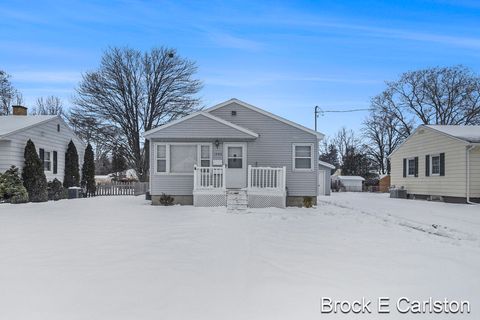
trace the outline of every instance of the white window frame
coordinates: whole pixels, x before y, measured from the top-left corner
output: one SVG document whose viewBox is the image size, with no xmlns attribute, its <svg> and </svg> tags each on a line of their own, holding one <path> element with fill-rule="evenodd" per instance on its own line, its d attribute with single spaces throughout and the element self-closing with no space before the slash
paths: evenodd
<svg viewBox="0 0 480 320">
<path fill-rule="evenodd" d="M 197 146 L 198 150 L 198 166 L 202 166 L 201 165 L 202 160 L 207 160 L 207 158 L 202 158 L 201 150 L 202 146 L 208 146 L 209 148 L 209 157 L 208 159 L 210 164 L 209 168 L 213 166 L 212 160 L 213 162 L 213 152 L 212 143 L 202 143 Z"/>
<path fill-rule="evenodd" d="M 314 144 L 312 143 L 293 143 L 292 146 L 292 171 L 297 172 L 309 172 L 314 171 L 314 157 L 315 151 Z M 296 157 L 295 150 L 297 146 L 307 146 L 311 147 L 310 164 L 310 168 L 296 168 L 295 165 L 295 159 L 298 158 L 302 158 L 306 159 L 306 157 Z"/>
<path fill-rule="evenodd" d="M 415 173 L 416 169 L 415 169 L 413 174 L 410 174 L 409 171 L 410 166 L 409 164 L 410 160 L 413 160 L 415 165 L 415 157 L 411 157 L 406 159 L 406 176 L 409 177 L 415 177 Z"/>
<path fill-rule="evenodd" d="M 194 174 L 193 169 L 191 173 L 187 173 L 171 172 L 170 163 L 170 147 L 176 145 L 187 145 L 196 146 L 197 150 L 197 157 L 196 164 L 197 166 L 201 164 L 201 146 L 207 146 L 208 144 L 210 150 L 209 154 L 210 158 L 210 163 L 212 166 L 213 156 L 213 143 L 207 142 L 153 142 L 154 150 L 154 175 L 189 176 Z M 157 145 L 166 145 L 166 172 L 158 172 L 157 167 Z"/>
<path fill-rule="evenodd" d="M 44 172 L 49 173 L 53 172 L 53 150 L 48 150 L 44 148 L 39 148 L 38 154 L 40 154 L 40 149 L 43 149 L 44 151 L 44 157 L 42 161 L 42 167 L 44 171 Z M 45 161 L 47 152 L 49 155 L 49 161 L 48 159 L 49 165 L 49 170 L 46 170 L 45 168 L 45 164 L 47 161 Z"/>
<path fill-rule="evenodd" d="M 440 170 L 441 165 L 440 154 L 432 154 L 434 155 L 430 155 L 429 164 L 429 171 L 430 176 L 440 176 Z M 439 169 L 438 173 L 433 173 L 433 157 L 438 157 L 439 159 Z"/>
</svg>

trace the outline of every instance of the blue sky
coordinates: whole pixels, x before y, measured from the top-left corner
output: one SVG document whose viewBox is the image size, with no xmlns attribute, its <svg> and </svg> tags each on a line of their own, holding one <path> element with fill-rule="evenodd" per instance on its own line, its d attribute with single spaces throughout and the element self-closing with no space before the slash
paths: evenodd
<svg viewBox="0 0 480 320">
<path fill-rule="evenodd" d="M 201 97 L 207 106 L 235 97 L 307 126 L 313 128 L 313 107 L 318 105 L 326 110 L 337 110 L 368 107 L 370 98 L 384 89 L 384 81 L 395 80 L 401 72 L 425 67 L 463 64 L 480 73 L 480 2 L 472 0 L 414 1 L 297 1 L 293 2 L 267 1 L 17 1 L 3 0 L 0 5 L 0 68 L 11 74 L 14 85 L 21 90 L 28 106 L 32 106 L 37 96 L 56 95 L 61 97 L 68 106 L 82 73 L 97 68 L 102 53 L 108 46 L 128 46 L 145 50 L 160 45 L 177 48 L 180 55 L 197 61 L 199 68 L 198 76 L 205 84 Z M 367 112 L 347 114 L 327 114 L 319 119 L 319 131 L 331 135 L 344 125 L 358 131 Z"/>
</svg>

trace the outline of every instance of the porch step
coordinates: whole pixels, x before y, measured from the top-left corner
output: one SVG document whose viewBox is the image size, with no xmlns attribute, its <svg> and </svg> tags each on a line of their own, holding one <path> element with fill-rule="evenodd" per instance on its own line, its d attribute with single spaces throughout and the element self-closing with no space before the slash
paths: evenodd
<svg viewBox="0 0 480 320">
<path fill-rule="evenodd" d="M 237 211 L 246 211 L 247 209 L 248 203 L 247 190 L 243 190 L 239 189 L 241 190 L 228 190 L 226 191 L 227 203 L 227 211 L 232 212 Z"/>
</svg>

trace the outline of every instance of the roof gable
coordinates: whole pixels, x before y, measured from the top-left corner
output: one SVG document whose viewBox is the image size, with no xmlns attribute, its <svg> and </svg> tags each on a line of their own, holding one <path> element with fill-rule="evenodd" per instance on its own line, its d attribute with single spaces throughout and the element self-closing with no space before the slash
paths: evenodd
<svg viewBox="0 0 480 320">
<path fill-rule="evenodd" d="M 53 115 L 29 115 L 25 116 L 15 115 L 9 115 L 7 116 L 0 116 L 0 137 L 5 137 L 19 131 L 27 129 L 41 124 L 57 118 L 59 116 Z"/>
<path fill-rule="evenodd" d="M 292 121 L 286 119 L 274 114 L 260 108 L 254 106 L 242 101 L 235 98 L 229 100 L 211 107 L 204 110 L 206 112 L 210 112 L 229 105 L 232 103 L 235 103 L 241 106 L 260 113 L 278 121 L 279 121 L 311 134 L 317 136 L 318 139 L 322 139 L 324 136 L 323 134 L 314 130 L 310 129 Z"/>
<path fill-rule="evenodd" d="M 183 127 L 195 130 L 195 122 L 191 124 L 187 122 L 193 122 L 197 118 L 205 118 L 204 120 L 211 123 L 208 128 L 202 127 L 201 132 L 185 132 L 185 138 L 191 137 L 192 138 L 206 138 L 201 134 L 207 135 L 218 136 L 226 133 L 230 134 L 230 137 L 237 136 L 241 138 L 256 138 L 260 135 L 248 129 L 247 129 L 215 116 L 202 111 L 194 113 L 187 116 L 156 128 L 145 132 L 144 137 L 151 137 L 160 136 L 169 137 L 169 132 L 164 135 L 161 132 L 174 131 L 168 128 L 174 129 L 176 126 L 183 129 Z M 176 136 L 171 135 L 172 138 L 176 138 Z M 196 134 L 193 137 L 192 134 Z"/>
</svg>

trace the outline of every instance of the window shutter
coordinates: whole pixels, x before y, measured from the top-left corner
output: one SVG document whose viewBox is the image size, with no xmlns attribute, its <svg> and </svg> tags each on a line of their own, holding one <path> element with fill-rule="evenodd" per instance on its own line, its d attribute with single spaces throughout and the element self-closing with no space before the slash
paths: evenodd
<svg viewBox="0 0 480 320">
<path fill-rule="evenodd" d="M 445 153 L 440 153 L 440 176 L 445 176 Z"/>
<path fill-rule="evenodd" d="M 42 163 L 43 166 L 44 162 L 44 149 L 40 148 L 39 151 L 39 157 Z"/>
<path fill-rule="evenodd" d="M 53 151 L 53 174 L 57 174 L 57 151 Z"/>
<path fill-rule="evenodd" d="M 419 160 L 418 162 L 419 158 L 417 157 L 414 158 L 415 164 L 415 177 L 418 177 L 418 166 Z"/>
<path fill-rule="evenodd" d="M 403 177 L 406 177 L 407 169 L 407 160 L 405 157 L 403 160 Z"/>
<path fill-rule="evenodd" d="M 428 178 L 430 171 L 430 157 L 431 156 L 427 155 L 425 157 L 425 176 L 427 176 Z"/>
</svg>

